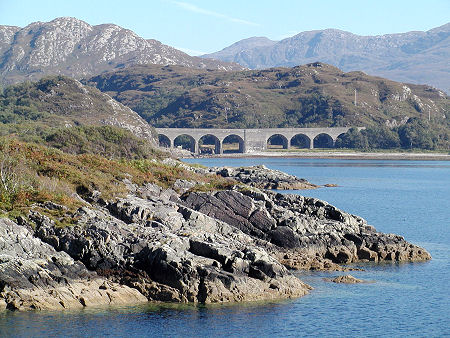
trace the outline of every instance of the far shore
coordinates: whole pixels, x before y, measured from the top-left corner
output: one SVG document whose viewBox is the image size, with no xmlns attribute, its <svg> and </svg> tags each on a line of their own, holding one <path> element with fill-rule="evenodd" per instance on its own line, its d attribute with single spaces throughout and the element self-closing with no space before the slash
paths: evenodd
<svg viewBox="0 0 450 338">
<path fill-rule="evenodd" d="M 236 153 L 229 153 L 217 155 L 203 154 L 205 155 L 195 155 L 194 158 L 234 158 L 238 157 L 249 158 L 272 157 L 297 158 L 333 159 L 343 159 L 366 160 L 414 160 L 423 161 L 427 160 L 440 161 L 450 161 L 450 153 L 425 153 L 403 152 L 356 152 L 334 151 L 277 151 L 268 151 L 266 152 Z"/>
</svg>

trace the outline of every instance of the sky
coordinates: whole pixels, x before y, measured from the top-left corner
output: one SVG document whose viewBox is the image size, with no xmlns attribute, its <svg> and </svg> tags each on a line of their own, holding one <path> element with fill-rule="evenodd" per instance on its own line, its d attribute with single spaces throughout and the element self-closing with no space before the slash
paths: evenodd
<svg viewBox="0 0 450 338">
<path fill-rule="evenodd" d="M 75 17 L 93 25 L 105 23 L 113 23 L 133 31 L 140 36 L 147 39 L 155 39 L 193 55 L 198 55 L 218 51 L 242 39 L 257 36 L 265 36 L 273 40 L 280 40 L 304 31 L 334 28 L 351 32 L 360 35 L 376 35 L 414 31 L 425 31 L 450 22 L 450 0 L 265 0 L 93 0 L 0 0 L 0 25 L 9 25 L 23 27 L 35 21 L 50 21 L 55 18 L 65 16 Z"/>
</svg>

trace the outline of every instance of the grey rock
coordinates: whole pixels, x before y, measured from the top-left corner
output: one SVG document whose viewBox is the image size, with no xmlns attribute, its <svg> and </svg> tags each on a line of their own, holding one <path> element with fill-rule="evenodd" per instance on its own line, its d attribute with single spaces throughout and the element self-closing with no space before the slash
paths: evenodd
<svg viewBox="0 0 450 338">
<path fill-rule="evenodd" d="M 246 184 L 250 186 L 265 189 L 293 190 L 304 189 L 312 189 L 317 188 L 317 186 L 308 182 L 304 179 L 298 178 L 295 176 L 276 170 L 270 169 L 261 164 L 257 166 L 232 168 L 232 167 L 211 168 L 219 175 L 235 179 L 235 180 Z"/>
<path fill-rule="evenodd" d="M 108 205 L 106 209 L 90 209 L 89 213 L 83 209 L 78 212 L 79 220 L 77 226 L 61 229 L 42 218 L 35 217 L 36 235 L 44 241 L 54 245 L 57 250 L 62 250 L 84 263 L 88 268 L 108 277 L 117 282 L 136 288 L 150 300 L 159 300 L 189 302 L 219 302 L 292 297 L 304 294 L 310 289 L 270 255 L 251 237 L 225 223 L 199 212 L 172 202 L 155 198 L 144 200 L 133 195 Z"/>
<path fill-rule="evenodd" d="M 129 304 L 146 301 L 145 297 L 136 290 L 106 280 L 95 273 L 87 270 L 83 264 L 74 260 L 67 253 L 57 251 L 51 246 L 37 238 L 26 228 L 6 219 L 0 219 L 0 309 L 21 310 L 44 309 L 64 309 L 113 304 Z M 110 285 L 106 289 L 105 285 Z"/>
<path fill-rule="evenodd" d="M 360 261 L 407 261 L 426 260 L 432 257 L 423 249 L 407 242 L 401 236 L 377 232 L 372 226 L 368 225 L 364 219 L 344 212 L 321 200 L 294 195 L 274 193 L 269 191 L 261 191 L 254 188 L 237 191 L 228 191 L 205 193 L 192 192 L 181 197 L 183 204 L 189 207 L 218 219 L 254 237 L 270 242 L 283 249 L 295 249 L 298 254 L 309 256 L 310 260 L 323 259 L 329 260 L 333 263 L 342 264 Z M 312 266 L 307 260 L 297 259 L 307 266 Z M 298 268 L 302 266 L 288 266 Z"/>
</svg>

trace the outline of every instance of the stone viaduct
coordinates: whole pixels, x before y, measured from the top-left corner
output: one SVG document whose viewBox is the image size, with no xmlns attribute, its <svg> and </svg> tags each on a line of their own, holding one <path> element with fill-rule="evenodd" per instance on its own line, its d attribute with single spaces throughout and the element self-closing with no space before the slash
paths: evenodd
<svg viewBox="0 0 450 338">
<path fill-rule="evenodd" d="M 199 141 L 206 136 L 214 139 L 214 154 L 221 154 L 224 152 L 223 143 L 232 138 L 235 143 L 239 142 L 239 148 L 238 152 L 247 153 L 262 151 L 267 150 L 269 141 L 275 137 L 278 138 L 278 144 L 285 149 L 289 149 L 293 145 L 292 141 L 301 139 L 304 148 L 308 148 L 313 149 L 320 137 L 323 145 L 324 139 L 327 147 L 333 147 L 339 135 L 346 133 L 352 127 L 337 127 L 333 128 L 279 128 L 257 129 L 205 129 L 183 128 L 155 128 L 159 136 L 160 143 L 170 147 L 174 147 L 176 138 L 183 135 L 188 137 L 191 141 L 191 151 L 198 154 L 200 150 Z M 358 127 L 360 131 L 364 127 Z"/>
</svg>

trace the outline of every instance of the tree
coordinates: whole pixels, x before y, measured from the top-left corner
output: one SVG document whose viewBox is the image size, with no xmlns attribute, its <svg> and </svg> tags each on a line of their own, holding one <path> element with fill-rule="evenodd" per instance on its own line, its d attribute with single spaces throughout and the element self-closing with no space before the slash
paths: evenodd
<svg viewBox="0 0 450 338">
<path fill-rule="evenodd" d="M 385 126 L 374 126 L 376 127 L 371 127 L 361 131 L 361 133 L 367 137 L 368 145 L 369 148 L 384 149 L 389 149 L 396 148 L 400 147 L 400 141 L 398 133 L 392 130 Z"/>
<path fill-rule="evenodd" d="M 398 128 L 398 133 L 400 141 L 402 147 L 412 149 L 412 148 L 429 149 L 434 149 L 437 138 L 430 126 L 428 122 L 417 118 L 410 118 L 406 124 Z"/>
<path fill-rule="evenodd" d="M 336 147 L 339 148 L 351 148 L 366 149 L 368 148 L 368 144 L 367 137 L 360 132 L 357 128 L 351 128 L 344 134 L 339 136 L 336 141 Z"/>
</svg>

